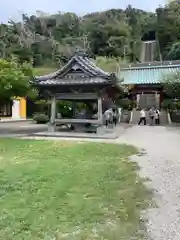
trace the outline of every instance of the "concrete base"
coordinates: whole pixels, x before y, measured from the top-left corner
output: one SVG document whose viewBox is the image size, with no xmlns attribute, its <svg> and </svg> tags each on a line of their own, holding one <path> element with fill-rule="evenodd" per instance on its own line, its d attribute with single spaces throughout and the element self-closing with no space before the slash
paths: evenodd
<svg viewBox="0 0 180 240">
<path fill-rule="evenodd" d="M 23 118 L 13 119 L 15 118 L 0 118 L 0 122 L 16 122 L 25 121 L 29 121 L 29 119 Z"/>
<path fill-rule="evenodd" d="M 57 132 L 58 131 L 50 132 L 49 130 L 54 130 L 50 128 L 49 127 L 48 125 L 48 132 L 42 132 L 34 133 L 33 136 L 46 137 L 50 137 L 65 138 L 63 137 L 72 138 L 85 138 L 102 139 L 115 139 L 119 137 L 119 134 L 116 128 L 110 129 L 104 127 L 100 127 L 97 129 L 97 133 L 78 132 L 72 132 L 74 131 L 67 132 L 69 131 Z"/>
<path fill-rule="evenodd" d="M 54 133 L 56 129 L 56 126 L 54 125 L 49 124 L 48 127 L 48 132 L 50 133 Z"/>
</svg>

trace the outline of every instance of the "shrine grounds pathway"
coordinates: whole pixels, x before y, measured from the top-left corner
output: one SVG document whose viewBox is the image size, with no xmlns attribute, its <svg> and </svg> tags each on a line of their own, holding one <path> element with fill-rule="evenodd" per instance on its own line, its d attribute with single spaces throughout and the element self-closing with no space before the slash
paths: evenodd
<svg viewBox="0 0 180 240">
<path fill-rule="evenodd" d="M 42 132 L 47 131 L 47 125 L 41 124 L 36 124 L 31 121 L 27 121 L 29 120 L 25 121 L 9 122 L 0 122 L 0 138 L 3 137 L 19 137 L 31 135 L 37 132 Z"/>
<path fill-rule="evenodd" d="M 119 143 L 128 143 L 143 149 L 144 153 L 138 156 L 134 156 L 132 160 L 137 162 L 141 168 L 140 175 L 150 180 L 148 183 L 149 187 L 154 190 L 154 198 L 157 204 L 157 208 L 150 209 L 146 212 L 145 216 L 147 220 L 148 239 L 157 240 L 180 240 L 180 129 L 176 127 L 166 127 L 134 126 L 133 128 L 128 128 L 124 134 L 115 141 Z"/>
<path fill-rule="evenodd" d="M 133 157 L 132 160 L 137 162 L 141 168 L 140 173 L 141 176 L 149 179 L 148 186 L 153 189 L 155 202 L 157 207 L 150 209 L 144 213 L 144 218 L 147 219 L 147 239 L 154 240 L 180 240 L 180 129 L 179 127 L 145 126 L 132 126 L 134 127 L 126 128 L 124 132 L 120 130 L 120 137 L 111 142 L 132 144 L 142 150 L 142 154 Z M 110 142 L 110 140 L 106 140 L 106 142 Z"/>
</svg>

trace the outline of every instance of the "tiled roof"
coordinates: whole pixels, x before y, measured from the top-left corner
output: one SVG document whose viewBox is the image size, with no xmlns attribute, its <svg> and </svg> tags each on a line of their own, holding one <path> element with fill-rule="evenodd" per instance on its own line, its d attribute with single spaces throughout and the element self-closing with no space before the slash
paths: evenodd
<svg viewBox="0 0 180 240">
<path fill-rule="evenodd" d="M 53 73 L 46 75 L 38 77 L 35 77 L 34 82 L 35 85 L 65 85 L 84 84 L 96 84 L 111 83 L 114 79 L 114 75 L 104 71 L 98 67 L 84 55 L 75 54 L 65 66 L 59 70 Z M 81 69 L 79 70 L 81 71 L 76 73 L 76 68 Z M 70 73 L 71 70 L 75 71 L 74 73 Z"/>
<path fill-rule="evenodd" d="M 158 65 L 157 66 L 157 62 L 155 66 L 151 65 L 147 66 L 135 66 L 121 69 L 119 75 L 119 77 L 122 81 L 123 79 L 123 84 L 156 84 L 162 82 L 163 78 L 163 76 L 168 74 L 170 73 L 174 73 L 178 71 L 180 71 L 180 64 Z"/>
<path fill-rule="evenodd" d="M 73 77 L 67 81 L 67 78 L 61 79 L 61 81 L 58 80 L 60 79 L 51 79 L 43 80 L 39 82 L 41 86 L 42 85 L 71 85 L 86 84 L 84 85 L 88 84 L 105 83 L 108 82 L 102 78 L 96 78 L 98 77 L 91 78 L 83 77 L 85 78 L 80 77 L 82 78 L 73 78 Z"/>
</svg>

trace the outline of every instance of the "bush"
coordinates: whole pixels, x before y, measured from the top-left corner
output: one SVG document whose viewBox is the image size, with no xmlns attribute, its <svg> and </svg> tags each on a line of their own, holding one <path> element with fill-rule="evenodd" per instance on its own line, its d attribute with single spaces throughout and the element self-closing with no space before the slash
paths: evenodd
<svg viewBox="0 0 180 240">
<path fill-rule="evenodd" d="M 60 100 L 58 101 L 57 102 L 57 106 L 56 104 L 57 108 L 57 112 L 60 113 L 61 113 L 62 117 L 65 118 L 71 118 L 72 116 L 72 103 L 70 101 L 66 101 Z"/>
<path fill-rule="evenodd" d="M 134 110 L 132 109 L 137 107 L 137 102 L 135 101 L 130 101 L 129 110 Z"/>
<path fill-rule="evenodd" d="M 164 100 L 161 104 L 161 108 L 167 111 L 172 111 L 176 109 L 177 108 L 176 104 L 177 106 L 177 103 L 171 99 L 168 99 Z"/>
<path fill-rule="evenodd" d="M 49 121 L 49 117 L 45 114 L 41 113 L 36 113 L 34 116 L 33 120 L 36 121 L 37 124 L 44 124 L 48 122 Z"/>
<path fill-rule="evenodd" d="M 179 110 L 180 110 L 180 100 L 176 101 L 176 109 Z"/>
<path fill-rule="evenodd" d="M 117 104 L 118 106 L 125 110 L 129 110 L 130 111 L 134 108 L 136 107 L 136 102 L 134 101 L 132 101 L 128 99 L 120 99 Z"/>
</svg>

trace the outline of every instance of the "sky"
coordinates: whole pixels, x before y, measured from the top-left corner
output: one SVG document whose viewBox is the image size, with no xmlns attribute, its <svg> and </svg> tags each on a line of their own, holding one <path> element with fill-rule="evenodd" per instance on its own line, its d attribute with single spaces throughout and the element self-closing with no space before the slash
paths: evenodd
<svg viewBox="0 0 180 240">
<path fill-rule="evenodd" d="M 1 0 L 0 7 L 0 22 L 6 22 L 10 19 L 15 20 L 19 20 L 22 13 L 33 14 L 38 10 L 48 13 L 57 13 L 58 11 L 67 12 L 74 12 L 80 15 L 85 14 L 90 12 L 106 10 L 112 8 L 125 8 L 129 3 L 134 7 L 146 10 L 154 11 L 158 6 L 164 4 L 167 0 L 149 0 L 151 1 L 145 0 L 104 0 L 64 0 L 60 1 L 60 0 L 14 0 L 14 4 L 12 0 Z"/>
</svg>

